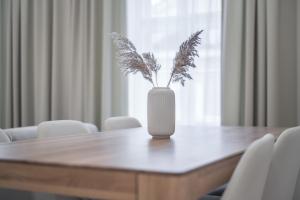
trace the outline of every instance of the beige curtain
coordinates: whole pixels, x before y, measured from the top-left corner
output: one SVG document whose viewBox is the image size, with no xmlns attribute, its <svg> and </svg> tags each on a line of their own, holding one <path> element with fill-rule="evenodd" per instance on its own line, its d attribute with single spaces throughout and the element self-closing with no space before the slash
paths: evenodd
<svg viewBox="0 0 300 200">
<path fill-rule="evenodd" d="M 0 128 L 34 125 L 45 120 L 72 119 L 95 123 L 99 127 L 104 118 L 113 115 L 126 114 L 126 85 L 121 77 L 114 60 L 114 56 L 109 33 L 113 31 L 124 32 L 125 22 L 125 1 L 113 0 L 0 0 L 0 37 L 0 102 Z"/>
<path fill-rule="evenodd" d="M 284 1 L 274 0 L 224 0 L 223 9 L 223 29 L 222 64 L 222 125 L 229 125 L 285 126 L 293 126 L 299 123 L 300 100 L 299 95 L 299 61 L 297 64 L 297 41 L 299 38 L 297 32 L 297 12 L 297 0 L 288 0 Z"/>
</svg>

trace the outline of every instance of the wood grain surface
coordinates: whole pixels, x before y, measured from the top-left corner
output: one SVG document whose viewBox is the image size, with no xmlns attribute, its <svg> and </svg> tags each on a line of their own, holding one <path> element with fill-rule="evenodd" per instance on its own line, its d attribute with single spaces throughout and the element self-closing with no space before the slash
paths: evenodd
<svg viewBox="0 0 300 200">
<path fill-rule="evenodd" d="M 141 199 L 145 200 L 176 199 L 182 199 L 189 200 L 196 199 L 229 179 L 243 151 L 256 139 L 261 137 L 267 133 L 272 133 L 277 137 L 285 128 L 247 127 L 227 127 L 179 126 L 170 140 L 153 140 L 145 128 L 127 129 L 93 134 L 28 140 L 10 144 L 0 145 L 0 187 L 33 191 L 45 192 L 84 197 L 107 199 Z"/>
</svg>

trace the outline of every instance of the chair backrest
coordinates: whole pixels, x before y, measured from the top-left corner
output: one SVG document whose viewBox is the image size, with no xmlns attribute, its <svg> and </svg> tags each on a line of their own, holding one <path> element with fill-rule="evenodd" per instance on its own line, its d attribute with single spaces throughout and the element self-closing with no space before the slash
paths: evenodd
<svg viewBox="0 0 300 200">
<path fill-rule="evenodd" d="M 28 126 L 26 127 L 22 127 L 14 128 L 4 129 L 4 131 L 10 139 L 13 142 L 28 139 L 32 139 L 37 137 L 37 126 Z"/>
<path fill-rule="evenodd" d="M 141 124 L 136 118 L 124 116 L 119 116 L 121 117 L 112 117 L 105 120 L 104 125 L 104 130 L 110 130 L 123 129 L 134 128 L 141 127 Z"/>
<path fill-rule="evenodd" d="M 33 139 L 37 137 L 38 136 L 37 131 L 37 126 L 28 126 L 26 127 L 22 127 L 5 129 L 3 130 L 10 139 L 12 142 L 24 140 L 29 139 Z M 84 123 L 85 126 L 89 131 L 93 133 L 98 132 L 98 128 L 94 124 L 88 123 Z"/>
<path fill-rule="evenodd" d="M 222 198 L 222 200 L 262 200 L 263 190 L 264 192 L 264 187 L 268 173 L 271 161 L 273 148 L 274 144 L 274 135 L 269 134 L 256 141 L 250 145 L 240 160 L 239 163 L 234 172 Z"/>
<path fill-rule="evenodd" d="M 286 130 L 280 135 L 275 144 L 274 148 L 274 152 L 265 188 L 263 199 L 266 200 L 298 200 L 300 199 L 298 188 L 296 188 L 299 170 L 300 168 L 300 127 L 294 127 Z"/>
<path fill-rule="evenodd" d="M 98 132 L 99 131 L 96 125 L 95 125 L 91 123 L 83 123 L 85 126 L 89 131 L 89 132 L 94 133 Z"/>
<path fill-rule="evenodd" d="M 11 142 L 9 138 L 1 128 L 0 131 L 0 144 L 6 143 L 10 143 Z"/>
<path fill-rule="evenodd" d="M 84 134 L 92 132 L 80 121 L 68 120 L 58 120 L 56 121 L 46 121 L 39 124 L 37 130 L 38 137 L 46 137 L 61 136 L 79 134 Z"/>
</svg>

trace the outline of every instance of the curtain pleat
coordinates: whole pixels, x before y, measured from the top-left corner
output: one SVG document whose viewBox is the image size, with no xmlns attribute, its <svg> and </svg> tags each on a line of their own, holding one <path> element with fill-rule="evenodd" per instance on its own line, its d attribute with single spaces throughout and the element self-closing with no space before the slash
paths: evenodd
<svg viewBox="0 0 300 200">
<path fill-rule="evenodd" d="M 297 125 L 297 121 L 300 115 L 297 111 L 300 105 L 297 96 L 299 85 L 297 81 L 300 78 L 297 75 L 297 48 L 296 44 L 297 38 L 296 30 L 297 24 L 297 19 L 296 0 L 281 1 L 275 0 L 224 0 L 222 56 L 222 125 L 270 126 L 292 126 Z"/>
<path fill-rule="evenodd" d="M 112 31 L 124 32 L 125 0 L 122 4 L 117 0 L 110 1 L 100 0 L 2 0 L 0 10 L 1 43 L 0 78 L 1 84 L 0 89 L 1 109 L 0 127 L 4 128 L 35 125 L 42 121 L 48 120 L 71 119 L 94 123 L 100 127 L 104 118 L 114 115 L 126 114 L 126 92 L 122 91 L 126 89 L 125 79 L 120 79 L 120 73 L 114 59 L 114 55 L 110 35 Z M 104 85 L 114 91 L 102 90 Z M 104 11 L 107 6 L 111 7 L 110 11 Z M 107 64 L 103 66 L 103 60 L 107 60 Z M 112 25 L 108 27 L 103 26 L 107 23 Z M 118 99 L 113 99 L 116 95 L 120 95 Z M 118 15 L 111 13 L 124 13 Z"/>
</svg>

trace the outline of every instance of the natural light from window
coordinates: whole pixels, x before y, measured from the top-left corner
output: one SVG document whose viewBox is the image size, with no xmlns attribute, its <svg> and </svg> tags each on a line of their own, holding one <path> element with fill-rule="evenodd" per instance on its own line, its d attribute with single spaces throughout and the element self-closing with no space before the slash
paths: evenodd
<svg viewBox="0 0 300 200">
<path fill-rule="evenodd" d="M 128 19 L 127 30 L 128 36 L 136 46 L 139 53 L 152 51 L 162 66 L 158 76 L 160 86 L 166 87 L 169 77 L 174 57 L 181 43 L 189 37 L 193 33 L 203 28 L 202 43 L 199 47 L 199 57 L 195 61 L 197 68 L 190 70 L 193 80 L 187 81 L 184 88 L 178 83 L 172 83 L 170 87 L 174 90 L 176 97 L 176 121 L 177 125 L 197 125 L 201 124 L 216 125 L 220 125 L 220 68 L 221 34 L 221 0 L 127 0 L 127 13 Z M 129 115 L 138 118 L 146 127 L 147 123 L 147 94 L 152 86 L 139 75 L 129 76 Z"/>
</svg>

